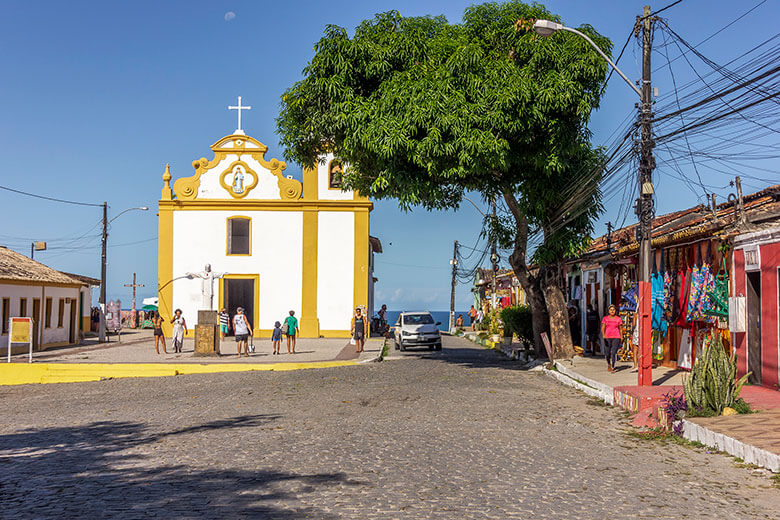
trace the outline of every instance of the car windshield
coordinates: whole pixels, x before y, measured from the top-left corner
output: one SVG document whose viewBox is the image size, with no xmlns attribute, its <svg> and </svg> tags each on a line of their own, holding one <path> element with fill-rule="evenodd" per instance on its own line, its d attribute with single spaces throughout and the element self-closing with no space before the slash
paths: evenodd
<svg viewBox="0 0 780 520">
<path fill-rule="evenodd" d="M 434 322 L 432 316 L 429 314 L 410 314 L 404 316 L 403 321 L 404 325 L 414 325 L 433 324 Z"/>
</svg>

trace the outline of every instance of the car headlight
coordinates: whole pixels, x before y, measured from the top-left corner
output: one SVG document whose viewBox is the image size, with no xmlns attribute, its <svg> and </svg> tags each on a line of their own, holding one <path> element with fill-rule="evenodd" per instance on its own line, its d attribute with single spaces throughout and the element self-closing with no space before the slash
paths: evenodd
<svg viewBox="0 0 780 520">
<path fill-rule="evenodd" d="M 411 335 L 411 333 L 407 331 L 403 331 L 401 332 L 402 336 L 407 336 Z"/>
</svg>

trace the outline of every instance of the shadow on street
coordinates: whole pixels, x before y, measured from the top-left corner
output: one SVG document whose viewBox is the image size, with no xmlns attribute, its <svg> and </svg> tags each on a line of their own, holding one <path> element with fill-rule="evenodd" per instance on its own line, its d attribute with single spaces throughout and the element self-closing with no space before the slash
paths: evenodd
<svg viewBox="0 0 780 520">
<path fill-rule="evenodd" d="M 300 474 L 278 471 L 246 471 L 238 469 L 202 470 L 183 465 L 163 465 L 152 468 L 144 467 L 145 454 L 133 453 L 137 448 L 184 434 L 232 428 L 251 428 L 269 424 L 280 417 L 275 415 L 245 415 L 166 432 L 149 433 L 145 424 L 131 422 L 101 421 L 82 426 L 30 429 L 17 433 L 0 436 L 0 506 L 9 518 L 95 518 L 99 517 L 146 518 L 150 516 L 200 518 L 337 518 L 324 512 L 308 508 L 282 509 L 277 503 L 287 498 L 297 502 L 297 495 L 281 490 L 295 481 L 305 491 L 335 485 L 361 485 L 339 473 Z"/>
</svg>

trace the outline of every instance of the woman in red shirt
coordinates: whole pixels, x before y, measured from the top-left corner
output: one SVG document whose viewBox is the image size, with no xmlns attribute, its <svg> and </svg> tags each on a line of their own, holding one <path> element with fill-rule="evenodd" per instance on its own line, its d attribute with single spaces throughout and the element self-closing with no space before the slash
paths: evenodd
<svg viewBox="0 0 780 520">
<path fill-rule="evenodd" d="M 605 346 L 605 356 L 608 366 L 608 372 L 615 372 L 616 357 L 621 344 L 621 333 L 620 328 L 622 324 L 622 319 L 617 314 L 617 309 L 615 305 L 610 305 L 608 309 L 608 315 L 602 319 L 601 331 Z"/>
</svg>

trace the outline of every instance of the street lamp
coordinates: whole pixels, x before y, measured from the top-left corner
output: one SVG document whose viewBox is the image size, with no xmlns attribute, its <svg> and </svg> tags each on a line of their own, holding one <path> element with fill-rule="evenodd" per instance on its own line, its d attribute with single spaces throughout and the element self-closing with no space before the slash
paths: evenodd
<svg viewBox="0 0 780 520">
<path fill-rule="evenodd" d="M 652 182 L 652 171 L 655 165 L 655 160 L 652 153 L 653 146 L 651 122 L 651 84 L 650 80 L 651 70 L 650 62 L 651 40 L 651 15 L 649 6 L 645 6 L 642 20 L 643 38 L 643 59 L 642 90 L 638 89 L 599 47 L 584 33 L 549 20 L 536 20 L 533 25 L 533 30 L 541 36 L 548 36 L 562 30 L 574 33 L 586 40 L 609 64 L 640 97 L 641 147 L 639 173 L 639 196 L 637 208 L 637 214 L 639 218 L 640 245 L 639 256 L 639 305 L 637 311 L 639 318 L 640 355 L 638 377 L 640 386 L 652 385 L 650 341 L 651 337 L 650 299 L 651 295 L 650 274 L 651 238 L 654 188 Z"/>
<path fill-rule="evenodd" d="M 100 311 L 99 332 L 99 343 L 105 342 L 106 334 L 105 312 L 106 308 L 106 291 L 107 269 L 107 247 L 108 225 L 124 213 L 135 210 L 147 211 L 149 208 L 145 206 L 130 208 L 124 210 L 109 220 L 107 217 L 107 202 L 103 202 L 102 237 L 101 266 L 101 280 L 99 302 Z"/>
<path fill-rule="evenodd" d="M 533 26 L 533 30 L 539 35 L 545 37 L 550 36 L 556 32 L 561 30 L 571 32 L 578 35 L 587 41 L 609 64 L 626 82 L 641 98 L 642 92 L 638 89 L 612 61 L 587 35 L 575 29 L 567 27 L 559 23 L 547 20 L 536 20 Z"/>
</svg>

